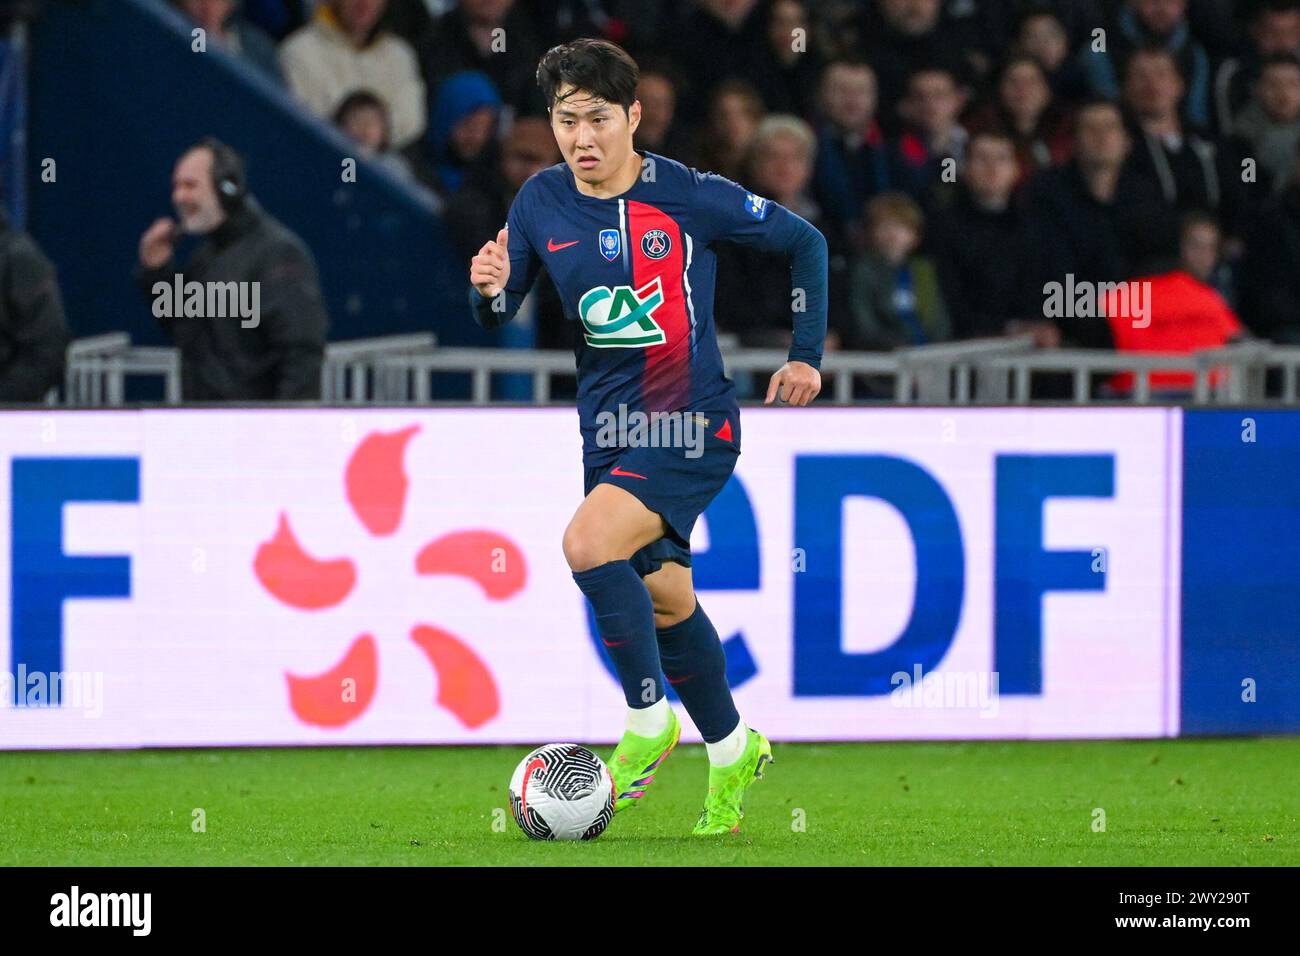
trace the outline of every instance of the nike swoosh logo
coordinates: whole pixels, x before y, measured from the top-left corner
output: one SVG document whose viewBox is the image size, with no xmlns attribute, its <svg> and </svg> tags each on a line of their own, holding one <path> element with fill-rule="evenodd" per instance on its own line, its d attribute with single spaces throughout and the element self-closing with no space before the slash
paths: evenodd
<svg viewBox="0 0 1300 956">
<path fill-rule="evenodd" d="M 616 466 L 610 470 L 610 475 L 614 476 L 631 477 L 646 480 L 646 476 L 622 470 L 619 466 Z"/>
<path fill-rule="evenodd" d="M 549 238 L 547 247 L 550 252 L 558 251 L 578 243 L 581 240 L 575 240 L 557 244 L 553 238 Z"/>
</svg>

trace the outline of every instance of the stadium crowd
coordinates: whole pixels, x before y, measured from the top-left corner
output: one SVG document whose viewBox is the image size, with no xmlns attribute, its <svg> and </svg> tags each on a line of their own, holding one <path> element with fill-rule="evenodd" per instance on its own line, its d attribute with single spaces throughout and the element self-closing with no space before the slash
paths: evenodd
<svg viewBox="0 0 1300 956">
<path fill-rule="evenodd" d="M 1300 343 L 1300 0 L 459 0 L 171 0 L 211 38 L 285 86 L 303 108 L 335 123 L 370 156 L 440 197 L 459 253 L 467 259 L 503 221 L 513 195 L 530 174 L 560 160 L 533 77 L 539 56 L 550 46 L 578 36 L 602 36 L 624 45 L 641 65 L 638 147 L 727 176 L 795 211 L 823 231 L 830 250 L 829 348 L 870 350 L 1010 334 L 1031 334 L 1038 345 L 1188 351 L 1246 336 Z M 719 332 L 744 345 L 783 347 L 790 335 L 790 271 L 766 252 L 719 242 L 716 317 Z M 1048 285 L 1094 286 L 1134 279 L 1151 281 L 1150 324 L 1133 336 L 1127 317 L 1046 307 Z M 573 331 L 543 273 L 538 290 L 538 346 L 571 347 Z"/>
</svg>

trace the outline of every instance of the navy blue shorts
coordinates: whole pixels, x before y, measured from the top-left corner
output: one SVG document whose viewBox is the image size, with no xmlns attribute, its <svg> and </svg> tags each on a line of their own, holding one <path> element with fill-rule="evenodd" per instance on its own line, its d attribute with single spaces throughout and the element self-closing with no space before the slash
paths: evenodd
<svg viewBox="0 0 1300 956">
<path fill-rule="evenodd" d="M 610 483 L 631 493 L 649 509 L 662 517 L 667 527 L 665 536 L 636 552 L 630 560 L 637 573 L 643 577 L 659 570 L 664 562 L 669 561 L 691 567 L 690 538 L 695 522 L 730 479 L 740 453 L 740 417 L 734 412 L 701 413 L 708 422 L 701 431 L 703 441 L 695 447 L 626 447 L 615 463 L 585 469 L 584 497 L 599 483 Z"/>
</svg>

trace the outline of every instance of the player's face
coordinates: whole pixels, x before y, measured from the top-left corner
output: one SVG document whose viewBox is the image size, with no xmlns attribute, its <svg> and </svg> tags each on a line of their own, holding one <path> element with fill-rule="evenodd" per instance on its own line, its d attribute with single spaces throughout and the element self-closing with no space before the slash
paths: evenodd
<svg viewBox="0 0 1300 956">
<path fill-rule="evenodd" d="M 205 234 L 218 227 L 225 218 L 213 184 L 212 171 L 212 154 L 206 149 L 195 149 L 182 156 L 174 170 L 172 186 L 172 200 L 184 232 L 197 235 Z"/>
<path fill-rule="evenodd" d="M 562 90 L 551 112 L 551 125 L 564 159 L 576 177 L 591 185 L 598 185 L 624 169 L 633 151 L 633 135 L 639 122 L 641 109 L 639 101 L 633 103 L 627 114 L 621 106 L 579 90 L 565 97 L 566 90 Z"/>
</svg>

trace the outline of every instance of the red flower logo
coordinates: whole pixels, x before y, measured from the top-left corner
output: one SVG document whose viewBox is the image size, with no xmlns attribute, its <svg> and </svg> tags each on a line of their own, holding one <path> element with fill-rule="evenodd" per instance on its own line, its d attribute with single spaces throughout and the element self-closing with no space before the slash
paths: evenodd
<svg viewBox="0 0 1300 956">
<path fill-rule="evenodd" d="M 274 536 L 259 546 L 252 567 L 263 587 L 280 602 L 298 610 L 315 611 L 338 606 L 351 594 L 359 578 L 356 566 L 350 558 L 319 559 L 306 552 L 293 533 L 287 514 L 281 511 Z M 405 448 L 420 426 L 414 425 L 392 433 L 374 432 L 364 437 L 353 452 L 345 472 L 346 497 L 356 517 L 372 537 L 390 537 L 401 525 L 409 484 L 403 465 Z M 285 673 L 291 709 L 302 722 L 323 727 L 341 727 L 361 717 L 375 696 L 378 676 L 378 645 L 371 633 L 358 635 L 339 662 L 328 671 L 310 677 Z M 527 572 L 522 552 L 511 539 L 489 530 L 460 530 L 438 537 L 421 548 L 414 561 L 416 575 L 455 575 L 476 583 L 488 599 L 500 602 L 523 589 Z M 426 623 L 414 624 L 409 637 L 427 657 L 437 676 L 436 704 L 447 709 L 468 729 L 479 728 L 499 713 L 499 692 L 490 669 L 468 645 L 451 633 Z"/>
</svg>

